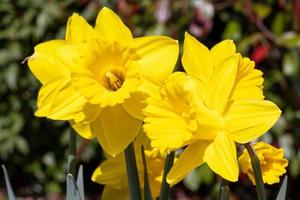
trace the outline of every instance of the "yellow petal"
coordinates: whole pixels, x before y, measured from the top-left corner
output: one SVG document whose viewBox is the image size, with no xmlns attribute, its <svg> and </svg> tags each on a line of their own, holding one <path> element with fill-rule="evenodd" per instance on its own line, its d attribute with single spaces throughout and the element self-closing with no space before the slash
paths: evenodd
<svg viewBox="0 0 300 200">
<path fill-rule="evenodd" d="M 93 173 L 91 180 L 98 183 L 111 186 L 117 189 L 121 189 L 127 185 L 127 178 L 126 173 L 125 160 L 123 154 L 112 158 L 111 157 L 106 160 L 100 164 Z"/>
<path fill-rule="evenodd" d="M 100 10 L 100 11 L 97 17 L 95 29 L 100 38 L 104 38 L 108 40 L 118 41 L 125 44 L 130 45 L 133 41 L 132 35 L 130 31 L 126 26 L 121 20 L 118 15 L 116 15 L 113 11 L 106 7 L 105 7 Z"/>
<path fill-rule="evenodd" d="M 77 67 L 73 69 L 72 68 L 71 80 L 72 84 L 79 93 L 86 97 L 89 102 L 93 104 L 99 104 L 101 100 L 101 94 L 103 94 L 106 90 L 97 80 L 94 76 L 95 76 L 89 69 L 82 67 Z"/>
<path fill-rule="evenodd" d="M 233 55 L 234 55 L 235 51 L 236 51 L 236 47 L 233 41 L 231 40 L 225 40 L 217 44 L 211 49 L 211 53 L 212 59 L 214 63 L 214 66 L 220 66 L 221 62 L 223 62 L 223 60 Z"/>
<path fill-rule="evenodd" d="M 73 66 L 77 67 L 76 65 L 78 60 L 81 59 L 82 55 L 81 53 L 85 50 L 86 46 L 86 44 L 82 44 L 84 43 L 71 45 L 72 44 L 61 45 L 61 46 L 57 48 L 56 53 L 57 51 L 57 57 L 59 66 L 63 66 L 68 72 L 67 76 L 70 80 L 71 73 L 71 69 L 75 67 Z"/>
<path fill-rule="evenodd" d="M 52 103 L 51 110 L 51 114 L 47 117 L 56 120 L 69 120 L 73 119 L 78 120 L 83 120 L 84 116 L 82 110 L 87 101 L 84 97 L 79 94 L 71 85 L 70 82 L 63 87 L 61 88 L 55 97 Z"/>
<path fill-rule="evenodd" d="M 151 140 L 151 145 L 155 148 L 159 148 L 162 153 L 164 153 L 168 151 L 177 149 L 184 146 L 186 142 L 190 140 L 193 134 L 189 130 L 190 128 L 188 123 L 179 115 L 172 111 L 167 109 L 162 101 L 157 101 L 149 105 L 143 110 L 147 117 L 144 120 L 145 123 L 143 127 L 147 135 Z M 162 105 L 156 105 L 161 104 Z"/>
<path fill-rule="evenodd" d="M 120 200 L 130 200 L 129 188 L 127 187 L 125 187 L 121 189 L 115 189 L 111 187 L 107 186 L 105 186 L 103 191 L 101 195 L 101 200 L 115 200 L 113 199 Z"/>
<path fill-rule="evenodd" d="M 37 79 L 43 84 L 54 80 L 65 75 L 67 72 L 65 67 L 61 66 L 58 65 L 56 58 L 56 52 L 57 48 L 65 44 L 66 43 L 62 40 L 50 40 L 52 41 L 45 42 L 40 44 L 35 47 L 35 51 L 33 55 L 29 58 L 28 63 L 30 69 Z"/>
<path fill-rule="evenodd" d="M 138 119 L 142 120 L 144 119 L 144 115 L 142 111 L 146 106 L 146 103 L 144 102 L 148 95 L 145 94 L 141 92 L 136 92 L 131 94 L 130 98 L 126 99 L 123 104 L 122 104 L 124 108 L 129 114 Z"/>
<path fill-rule="evenodd" d="M 84 18 L 76 13 L 73 13 L 73 14 L 68 20 L 66 31 L 66 37 L 65 37 L 68 44 L 77 44 L 81 43 L 86 42 L 89 37 L 91 36 L 93 29 L 86 21 Z"/>
<path fill-rule="evenodd" d="M 226 59 L 220 64 L 221 65 L 216 67 L 216 69 L 210 79 L 209 79 L 205 89 L 204 100 L 206 104 L 210 109 L 218 111 L 218 113 L 223 114 L 228 102 L 228 99 L 232 91 L 236 78 L 237 69 L 238 65 L 238 58 L 237 56 L 233 56 L 231 57 Z"/>
<path fill-rule="evenodd" d="M 82 137 L 86 139 L 91 139 L 95 137 L 93 133 L 91 132 L 91 128 L 90 123 L 86 122 L 75 123 L 74 121 L 70 121 L 70 123 L 73 129 Z"/>
<path fill-rule="evenodd" d="M 141 71 L 142 73 L 152 77 L 161 81 L 165 80 L 168 76 L 174 69 L 175 64 L 176 64 L 179 51 L 178 42 L 168 37 L 160 36 L 148 36 L 144 37 L 134 38 L 134 47 L 141 58 L 138 62 L 141 64 Z"/>
<path fill-rule="evenodd" d="M 263 134 L 271 128 L 279 118 L 281 112 L 279 108 L 273 103 L 269 101 L 263 100 L 241 100 L 239 101 L 235 101 L 230 107 L 228 112 L 226 116 L 226 129 L 230 134 L 233 140 L 239 143 L 246 143 L 257 138 Z"/>
<path fill-rule="evenodd" d="M 142 125 L 142 121 L 135 118 L 128 114 L 121 105 L 115 105 L 117 106 L 103 108 L 96 120 L 91 123 L 92 132 L 95 134 L 99 142 L 103 148 L 109 155 L 113 156 L 118 154 L 122 152 L 134 139 L 137 135 Z"/>
<path fill-rule="evenodd" d="M 35 113 L 36 116 L 41 117 L 45 117 L 51 115 L 52 111 L 52 105 L 59 91 L 67 85 L 68 85 L 68 80 L 61 79 L 57 79 L 57 80 L 50 82 L 42 86 L 39 92 L 37 100 L 37 105 L 38 109 Z"/>
<path fill-rule="evenodd" d="M 204 152 L 209 143 L 208 141 L 202 141 L 200 140 L 196 142 L 189 145 L 183 152 L 180 156 L 179 158 L 174 164 L 167 176 L 167 180 L 169 184 L 173 185 L 177 183 L 182 180 L 185 176 L 195 168 L 199 166 L 204 162 L 203 158 Z"/>
<path fill-rule="evenodd" d="M 103 108 L 96 104 L 94 104 L 86 103 L 83 108 L 83 111 L 84 117 L 83 121 L 88 122 L 94 121 L 97 117 L 101 111 L 102 109 Z"/>
<path fill-rule="evenodd" d="M 195 38 L 188 33 L 186 31 L 185 35 L 182 60 L 182 63 L 185 70 L 190 76 L 194 76 L 199 78 L 200 80 L 205 81 L 209 78 L 213 70 L 213 62 L 212 57 L 208 48 L 201 43 Z"/>
<path fill-rule="evenodd" d="M 234 142 L 227 134 L 223 132 L 219 132 L 215 139 L 214 140 L 206 149 L 204 155 L 204 160 L 213 171 L 218 174 L 225 179 L 234 182 L 238 180 L 239 171 L 237 159 L 236 154 L 236 148 Z"/>
</svg>

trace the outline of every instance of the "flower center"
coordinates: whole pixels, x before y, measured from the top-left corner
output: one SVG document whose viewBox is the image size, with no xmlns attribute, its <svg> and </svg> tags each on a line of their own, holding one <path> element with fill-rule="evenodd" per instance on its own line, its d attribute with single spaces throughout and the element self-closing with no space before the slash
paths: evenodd
<svg viewBox="0 0 300 200">
<path fill-rule="evenodd" d="M 121 88 L 124 81 L 124 79 L 122 75 L 122 73 L 119 73 L 111 71 L 107 71 L 105 74 L 106 80 L 106 84 L 105 84 L 107 89 L 112 91 L 116 91 L 120 88 Z"/>
</svg>

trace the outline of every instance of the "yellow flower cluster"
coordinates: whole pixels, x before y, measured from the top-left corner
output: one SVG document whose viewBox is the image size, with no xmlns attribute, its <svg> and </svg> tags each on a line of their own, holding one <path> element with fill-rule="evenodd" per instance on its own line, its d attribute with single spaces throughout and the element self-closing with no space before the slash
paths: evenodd
<svg viewBox="0 0 300 200">
<path fill-rule="evenodd" d="M 185 72 L 172 72 L 177 60 L 179 49 L 177 41 L 164 36 L 150 36 L 134 38 L 129 30 L 115 13 L 106 7 L 99 12 L 94 29 L 82 17 L 74 13 L 69 19 L 64 40 L 53 40 L 37 45 L 33 54 L 28 61 L 30 69 L 42 85 L 38 95 L 36 116 L 69 121 L 73 128 L 83 137 L 89 139 L 96 137 L 108 157 L 94 172 L 92 180 L 107 185 L 103 195 L 104 199 L 124 199 L 128 197 L 124 159 L 123 151 L 138 135 L 142 126 L 152 145 L 146 152 L 151 191 L 156 198 L 159 194 L 165 154 L 186 147 L 175 163 L 167 177 L 169 183 L 174 184 L 180 181 L 193 169 L 205 163 L 216 173 L 230 181 L 238 181 L 239 169 L 235 143 L 244 144 L 256 139 L 270 129 L 280 116 L 280 109 L 273 103 L 264 99 L 262 88 L 263 81 L 262 72 L 256 69 L 254 62 L 236 52 L 236 48 L 232 40 L 226 40 L 209 49 L 186 32 L 184 41 L 182 62 Z M 260 158 L 267 163 L 263 165 L 270 172 L 273 165 L 268 162 L 269 153 L 261 153 Z M 140 153 L 137 149 L 137 162 L 139 174 L 143 174 Z M 241 164 L 249 161 L 245 152 L 240 159 Z M 251 175 L 250 168 L 241 169 Z M 138 145 L 147 143 L 146 139 Z M 267 175 L 267 183 L 271 176 Z"/>
<path fill-rule="evenodd" d="M 160 91 L 160 95 L 152 96 L 147 100 L 148 104 L 144 112 L 146 116 L 144 128 L 152 142 L 152 147 L 159 148 L 162 152 L 171 151 L 187 146 L 177 162 L 168 174 L 168 183 L 174 184 L 183 179 L 190 171 L 203 163 L 207 163 L 213 171 L 229 181 L 237 181 L 239 173 L 235 142 L 243 144 L 255 139 L 263 134 L 272 127 L 280 115 L 280 110 L 275 104 L 264 99 L 262 91 L 262 72 L 254 68 L 254 63 L 247 58 L 243 58 L 240 54 L 236 53 L 236 47 L 232 41 L 226 40 L 216 45 L 210 50 L 187 33 L 185 37 L 182 61 L 185 72 L 176 72 L 169 77 Z"/>
</svg>

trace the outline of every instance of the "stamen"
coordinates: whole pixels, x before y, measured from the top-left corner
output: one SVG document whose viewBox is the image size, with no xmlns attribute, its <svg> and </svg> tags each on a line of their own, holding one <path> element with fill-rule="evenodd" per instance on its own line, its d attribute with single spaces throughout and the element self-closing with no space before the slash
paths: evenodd
<svg viewBox="0 0 300 200">
<path fill-rule="evenodd" d="M 121 89 L 122 84 L 122 81 L 116 76 L 112 73 L 110 72 L 106 72 L 105 76 L 107 77 L 109 81 L 110 87 L 113 91 L 117 91 L 120 87 Z"/>
</svg>

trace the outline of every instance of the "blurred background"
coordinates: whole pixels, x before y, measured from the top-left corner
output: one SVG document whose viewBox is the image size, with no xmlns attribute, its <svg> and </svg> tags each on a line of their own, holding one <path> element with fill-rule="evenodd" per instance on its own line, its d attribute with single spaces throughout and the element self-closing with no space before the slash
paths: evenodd
<svg viewBox="0 0 300 200">
<path fill-rule="evenodd" d="M 67 123 L 34 117 L 33 113 L 36 109 L 36 99 L 40 85 L 30 72 L 27 64 L 21 64 L 22 60 L 33 53 L 34 46 L 41 42 L 57 38 L 64 38 L 66 21 L 73 12 L 81 13 L 93 26 L 97 14 L 102 6 L 110 7 L 119 15 L 130 28 L 135 36 L 164 34 L 177 39 L 182 44 L 185 30 L 189 32 L 209 47 L 224 39 L 231 39 L 235 41 L 239 52 L 255 61 L 258 69 L 263 70 L 265 79 L 264 88 L 266 98 L 275 102 L 283 111 L 281 118 L 273 129 L 264 135 L 262 139 L 276 146 L 283 147 L 289 160 L 288 173 L 288 199 L 298 199 L 300 180 L 300 75 L 300 0 L 230 0 L 226 1 L 218 0 L 159 0 L 153 1 L 147 0 L 133 1 L 117 0 L 113 1 L 105 0 L 0 0 L 0 162 L 6 165 L 15 193 L 20 197 L 30 199 L 34 198 L 49 199 L 64 199 L 65 188 L 66 162 L 68 147 L 68 137 L 69 127 Z M 172 194 L 172 199 L 216 199 L 219 179 L 205 165 L 196 169 L 181 183 L 174 187 Z M 78 137 L 77 152 L 77 163 L 84 166 L 86 195 L 88 199 L 97 199 L 101 193 L 102 187 L 90 181 L 91 174 L 103 158 L 102 152 L 96 141 L 86 141 Z M 239 183 L 230 183 L 232 199 L 256 199 L 255 189 L 246 176 L 241 175 Z M 274 199 L 281 184 L 267 186 L 267 191 L 270 199 Z M 3 175 L 0 172 L 0 199 L 5 199 L 5 187 Z M 177 70 L 181 69 L 180 59 L 177 64 Z"/>
</svg>

